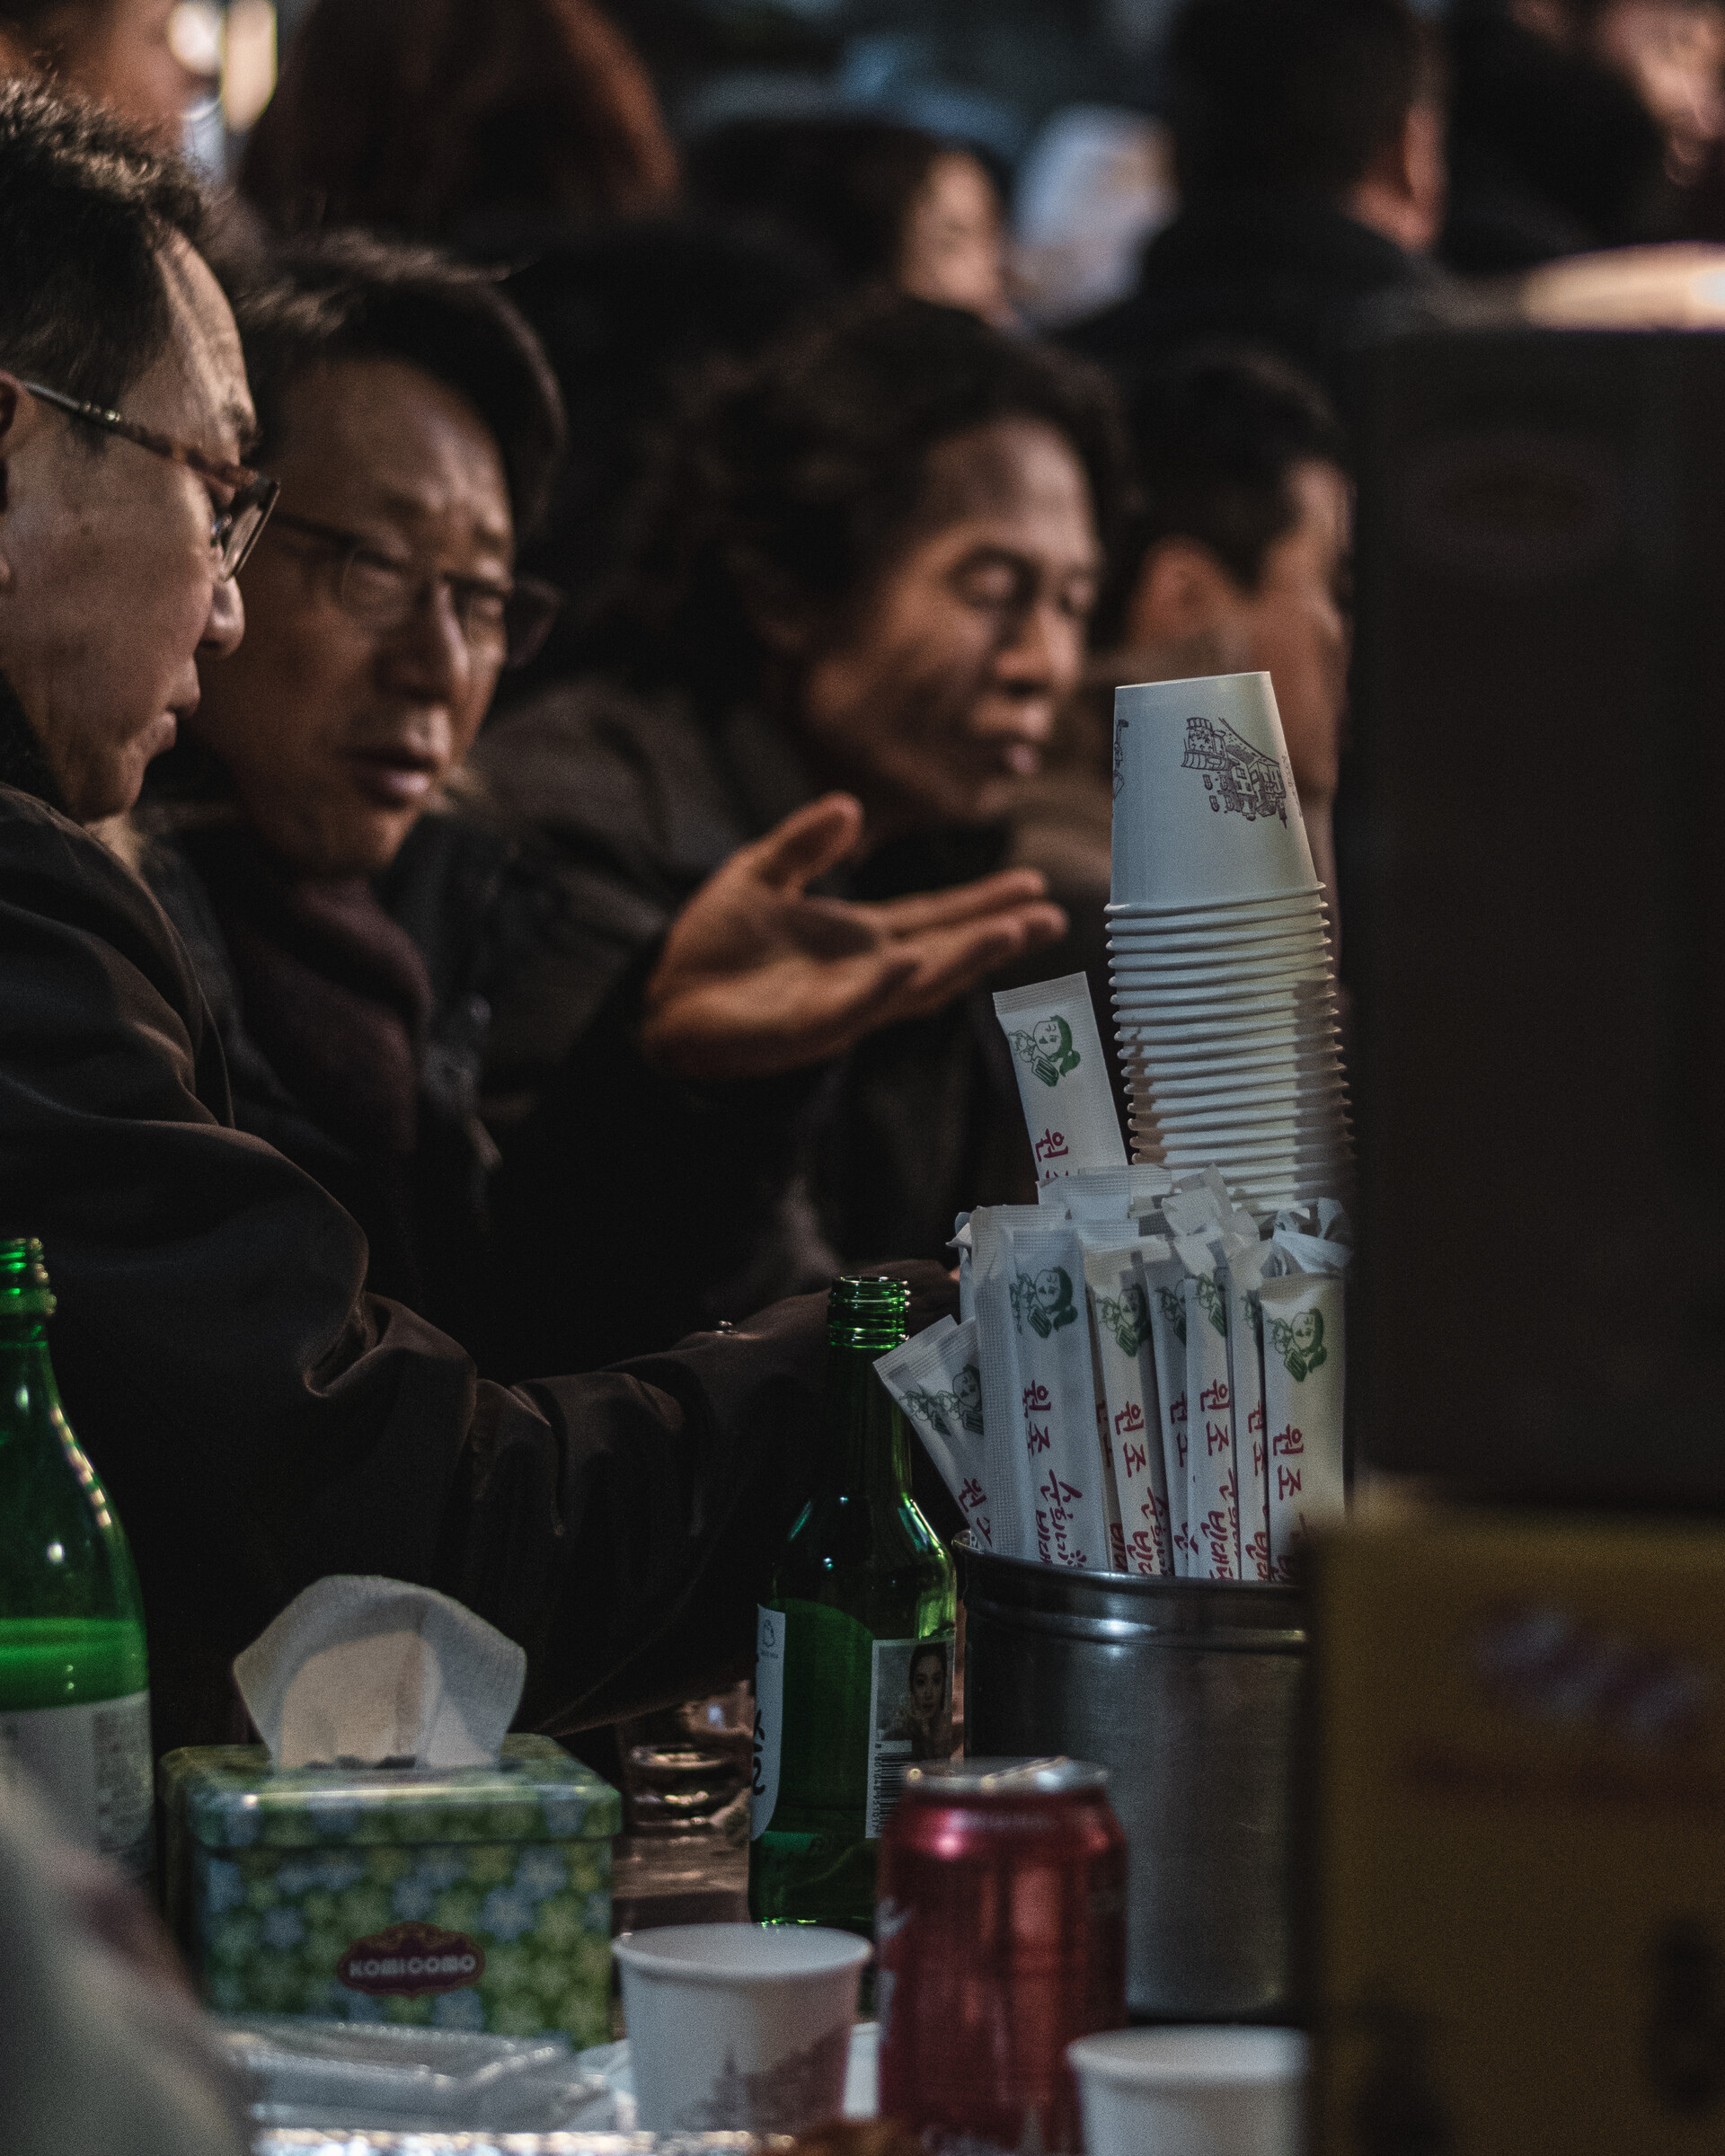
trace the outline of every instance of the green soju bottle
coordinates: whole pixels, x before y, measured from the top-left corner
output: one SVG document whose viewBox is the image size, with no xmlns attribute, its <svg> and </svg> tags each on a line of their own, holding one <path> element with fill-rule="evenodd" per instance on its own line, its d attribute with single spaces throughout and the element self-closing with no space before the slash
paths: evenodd
<svg viewBox="0 0 1725 2156">
<path fill-rule="evenodd" d="M 836 1280 L 828 1311 L 828 1365 L 818 1488 L 791 1532 L 758 1616 L 756 1736 L 749 1875 L 749 1911 L 757 1921 L 822 1923 L 872 1935 L 877 1842 L 913 1761 L 950 1756 L 955 1602 L 954 1566 L 910 1496 L 908 1440 L 902 1417 L 873 1370 L 878 1357 L 904 1340 L 907 1288 L 886 1277 Z"/>
<path fill-rule="evenodd" d="M 0 1778 L 30 1780 L 65 1838 L 111 1856 L 141 1882 L 148 1874 L 152 1811 L 152 1763 L 146 1648 L 137 1583 L 127 1541 L 107 1498 L 65 1419 L 48 1350 L 45 1322 L 56 1306 L 37 1240 L 0 1239 Z"/>
</svg>

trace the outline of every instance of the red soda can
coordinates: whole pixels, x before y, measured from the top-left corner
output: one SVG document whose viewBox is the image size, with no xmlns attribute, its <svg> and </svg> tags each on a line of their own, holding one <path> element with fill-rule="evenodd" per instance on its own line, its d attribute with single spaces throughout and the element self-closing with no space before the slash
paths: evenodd
<svg viewBox="0 0 1725 2156">
<path fill-rule="evenodd" d="M 1106 1796 L 1107 1770 L 1070 1759 L 971 1759 L 913 1767 L 880 1842 L 876 1926 L 880 2115 L 919 2133 L 930 2152 L 1076 2152 L 1082 2147 L 1079 2101 L 1065 2049 L 1078 2036 L 1125 2025 L 1127 1841 Z"/>
</svg>

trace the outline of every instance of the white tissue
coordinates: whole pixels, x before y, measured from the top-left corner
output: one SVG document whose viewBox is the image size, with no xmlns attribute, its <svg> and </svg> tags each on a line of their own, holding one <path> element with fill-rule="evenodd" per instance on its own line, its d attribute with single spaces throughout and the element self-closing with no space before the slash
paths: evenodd
<svg viewBox="0 0 1725 2156">
<path fill-rule="evenodd" d="M 527 1659 L 520 1648 L 459 1604 L 434 1591 L 387 1578 L 338 1575 L 318 1581 L 300 1594 L 234 1662 L 235 1682 L 277 1768 L 345 1763 L 457 1767 L 493 1763 L 519 1702 Z"/>
</svg>

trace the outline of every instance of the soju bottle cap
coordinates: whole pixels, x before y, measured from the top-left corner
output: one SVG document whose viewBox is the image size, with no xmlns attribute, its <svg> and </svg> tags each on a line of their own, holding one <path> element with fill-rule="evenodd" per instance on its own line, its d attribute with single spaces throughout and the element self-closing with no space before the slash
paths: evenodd
<svg viewBox="0 0 1725 2156">
<path fill-rule="evenodd" d="M 906 1338 L 910 1290 L 905 1282 L 887 1277 L 841 1277 L 834 1281 L 828 1304 L 828 1341 L 833 1347 L 886 1350 L 899 1345 Z"/>
<path fill-rule="evenodd" d="M 0 1237 L 0 1317 L 21 1315 L 52 1316 L 56 1306 L 43 1258 L 41 1242 L 34 1237 Z"/>
</svg>

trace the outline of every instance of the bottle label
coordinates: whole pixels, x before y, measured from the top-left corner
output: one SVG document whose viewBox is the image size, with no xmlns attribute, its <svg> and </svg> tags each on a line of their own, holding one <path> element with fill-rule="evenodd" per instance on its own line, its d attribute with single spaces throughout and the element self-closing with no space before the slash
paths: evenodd
<svg viewBox="0 0 1725 2156">
<path fill-rule="evenodd" d="M 0 1713 L 0 1781 L 32 1783 L 65 1839 L 111 1859 L 139 1884 L 148 1880 L 153 1807 L 149 1694 L 146 1691 L 109 1701 Z"/>
<path fill-rule="evenodd" d="M 907 1768 L 920 1762 L 951 1759 L 952 1749 L 951 1708 L 954 1633 L 951 1630 L 914 1639 L 873 1641 L 870 1716 L 865 1836 L 877 1840 L 903 1791 Z"/>
<path fill-rule="evenodd" d="M 757 1647 L 756 1674 L 756 1715 L 751 1800 L 751 1840 L 759 1838 L 770 1823 L 777 1800 L 781 1755 L 785 1632 L 788 1621 L 784 1613 L 757 1606 Z"/>
</svg>

